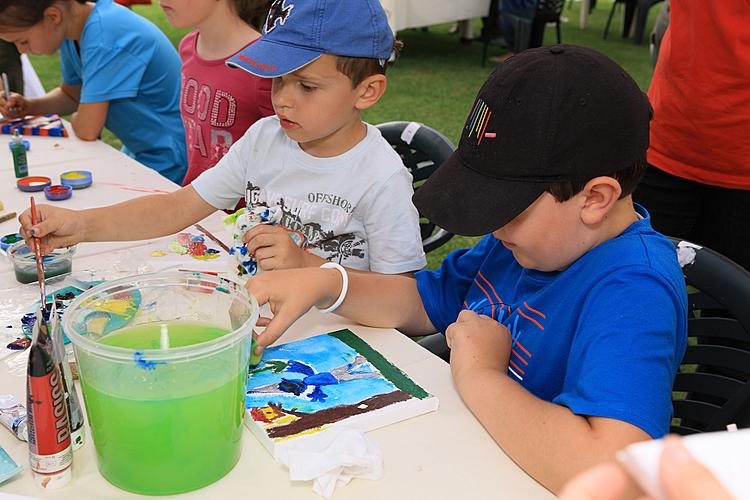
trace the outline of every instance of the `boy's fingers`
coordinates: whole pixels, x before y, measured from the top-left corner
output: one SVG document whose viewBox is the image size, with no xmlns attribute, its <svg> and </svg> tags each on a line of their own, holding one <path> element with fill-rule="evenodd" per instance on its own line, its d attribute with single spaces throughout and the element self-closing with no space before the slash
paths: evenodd
<svg viewBox="0 0 750 500">
<path fill-rule="evenodd" d="M 456 322 L 461 322 L 468 321 L 474 319 L 478 317 L 477 313 L 469 309 L 463 309 L 459 314 L 457 318 Z"/>
<path fill-rule="evenodd" d="M 707 468 L 692 457 L 679 438 L 675 437 L 669 437 L 665 439 L 665 444 L 660 465 L 660 476 L 663 488 L 669 500 L 700 500 L 709 498 L 713 500 L 730 500 L 732 497 Z"/>
<path fill-rule="evenodd" d="M 274 343 L 286 330 L 297 319 L 283 310 L 279 310 L 267 325 L 265 331 L 257 338 L 258 345 L 264 348 Z"/>
<path fill-rule="evenodd" d="M 615 464 L 610 463 L 600 465 L 584 472 L 577 476 L 565 485 L 559 497 L 559 500 L 616 500 L 620 498 L 626 487 L 627 483 L 627 479 L 624 472 Z"/>
<path fill-rule="evenodd" d="M 273 235 L 267 234 L 261 234 L 259 235 L 253 236 L 249 239 L 245 240 L 246 246 L 249 254 L 254 254 L 258 249 L 274 245 L 273 244 L 275 239 Z"/>
</svg>

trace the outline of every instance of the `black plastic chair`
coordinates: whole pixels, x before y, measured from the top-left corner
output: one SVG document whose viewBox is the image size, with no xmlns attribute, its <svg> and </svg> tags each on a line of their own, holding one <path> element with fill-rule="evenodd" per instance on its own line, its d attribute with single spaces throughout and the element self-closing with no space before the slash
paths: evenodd
<svg viewBox="0 0 750 500">
<path fill-rule="evenodd" d="M 603 36 L 606 40 L 617 5 L 621 3 L 625 3 L 625 8 L 622 37 L 626 38 L 630 36 L 631 28 L 635 19 L 633 38 L 634 44 L 641 44 L 643 39 L 650 8 L 664 0 L 614 0 L 608 17 Z"/>
<path fill-rule="evenodd" d="M 562 43 L 560 18 L 564 5 L 564 0 L 539 0 L 535 2 L 531 0 L 520 0 L 504 6 L 498 12 L 494 7 L 492 2 L 489 16 L 500 16 L 513 29 L 513 44 L 509 49 L 514 53 L 518 53 L 529 48 L 539 47 L 543 45 L 545 29 L 548 22 L 554 22 L 556 26 L 557 44 Z M 488 50 L 491 41 L 490 36 L 483 36 L 482 66 L 486 62 Z"/>
<path fill-rule="evenodd" d="M 628 38 L 634 17 L 637 5 L 637 0 L 614 0 L 610 11 L 608 17 L 603 34 L 603 39 L 607 38 L 613 17 L 618 4 L 624 4 L 625 8 L 623 23 L 623 29 L 622 38 Z"/>
<path fill-rule="evenodd" d="M 687 254 L 688 262 L 682 266 L 688 288 L 688 330 L 689 344 L 673 387 L 674 422 L 670 431 L 684 435 L 700 432 L 724 430 L 728 424 L 735 423 L 740 427 L 750 426 L 750 273 L 729 259 L 710 249 L 672 238 L 679 254 Z"/>
<path fill-rule="evenodd" d="M 449 139 L 436 130 L 428 126 L 414 122 L 396 121 L 376 125 L 382 135 L 401 157 L 404 164 L 412 175 L 415 192 L 424 182 L 453 152 L 455 148 Z M 422 216 L 419 221 L 424 251 L 429 252 L 441 246 L 451 239 L 453 235 L 440 228 Z"/>
</svg>

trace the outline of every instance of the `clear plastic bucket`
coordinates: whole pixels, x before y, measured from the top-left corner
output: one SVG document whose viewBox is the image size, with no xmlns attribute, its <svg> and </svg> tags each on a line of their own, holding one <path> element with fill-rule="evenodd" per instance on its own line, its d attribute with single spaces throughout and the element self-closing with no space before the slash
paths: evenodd
<svg viewBox="0 0 750 500">
<path fill-rule="evenodd" d="M 252 330 L 258 318 L 257 303 L 240 284 L 224 278 L 197 272 L 167 272 L 125 278 L 101 284 L 84 293 L 71 303 L 64 316 L 64 328 L 73 343 L 86 410 L 96 452 L 99 471 L 112 484 L 132 492 L 151 495 L 173 494 L 197 489 L 218 480 L 232 469 L 240 458 L 245 389 Z"/>
</svg>

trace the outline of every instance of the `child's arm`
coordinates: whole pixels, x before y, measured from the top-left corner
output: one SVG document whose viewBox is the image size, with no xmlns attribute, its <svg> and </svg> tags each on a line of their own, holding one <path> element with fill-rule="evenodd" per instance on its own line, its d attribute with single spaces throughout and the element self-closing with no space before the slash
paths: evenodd
<svg viewBox="0 0 750 500">
<path fill-rule="evenodd" d="M 349 286 L 345 299 L 335 313 L 367 326 L 398 329 L 408 335 L 416 336 L 432 333 L 436 331 L 427 315 L 418 292 L 415 279 L 404 276 L 348 271 Z M 260 318 L 258 324 L 267 328 L 258 338 L 261 349 L 271 344 L 282 335 L 287 328 L 314 305 L 320 308 L 328 307 L 337 299 L 342 288 L 342 275 L 335 269 L 306 268 L 263 273 L 249 279 L 247 283 L 248 290 L 256 297 L 260 304 L 270 303 L 274 318 Z"/>
<path fill-rule="evenodd" d="M 37 205 L 40 222 L 32 227 L 30 213 L 28 209 L 19 217 L 22 233 L 28 242 L 32 236 L 41 237 L 42 246 L 45 253 L 55 248 L 68 246 L 85 241 L 122 241 L 154 238 L 175 233 L 213 213 L 216 209 L 201 198 L 190 185 L 169 194 L 144 196 L 109 206 L 77 211 L 46 205 Z"/>
<path fill-rule="evenodd" d="M 633 442 L 650 439 L 648 434 L 634 425 L 611 418 L 578 416 L 566 407 L 539 399 L 507 375 L 511 348 L 511 339 L 507 328 L 488 317 L 479 315 L 467 309 L 460 313 L 457 321 L 446 329 L 446 337 L 451 348 L 451 368 L 455 384 L 465 403 L 504 451 L 529 474 L 554 493 L 559 492 L 564 483 L 578 473 L 595 464 L 611 460 L 618 450 Z"/>
<path fill-rule="evenodd" d="M 27 98 L 20 94 L 12 93 L 9 97 L 7 101 L 0 96 L 0 113 L 7 117 L 12 119 L 19 118 L 29 115 L 38 115 L 54 113 L 65 115 L 73 113 L 78 107 L 78 96 L 80 93 L 80 86 L 71 86 L 63 83 L 61 86 L 52 90 L 43 96 L 34 98 Z"/>
</svg>

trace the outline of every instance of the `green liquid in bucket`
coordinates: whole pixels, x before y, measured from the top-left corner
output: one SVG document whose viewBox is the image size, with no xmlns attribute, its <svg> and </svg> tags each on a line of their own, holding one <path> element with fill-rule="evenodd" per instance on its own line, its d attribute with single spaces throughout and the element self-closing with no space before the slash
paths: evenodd
<svg viewBox="0 0 750 500">
<path fill-rule="evenodd" d="M 224 367 L 215 365 L 216 373 L 201 372 L 205 382 L 215 377 L 217 384 L 206 383 L 207 391 L 197 388 L 186 397 L 152 399 L 124 398 L 109 394 L 99 387 L 107 387 L 107 381 L 81 379 L 88 416 L 97 454 L 99 470 L 106 479 L 120 488 L 137 493 L 153 495 L 173 494 L 197 489 L 213 482 L 222 477 L 232 469 L 240 458 L 245 389 L 247 376 L 246 370 L 240 369 L 233 375 L 229 374 L 226 362 Z M 100 343 L 134 349 L 149 349 L 159 347 L 160 325 L 146 325 L 122 330 L 103 337 Z M 214 339 L 226 334 L 225 330 L 204 325 L 180 323 L 169 325 L 170 345 L 174 347 L 189 345 Z M 151 375 L 156 374 L 170 365 L 156 365 Z"/>
</svg>

